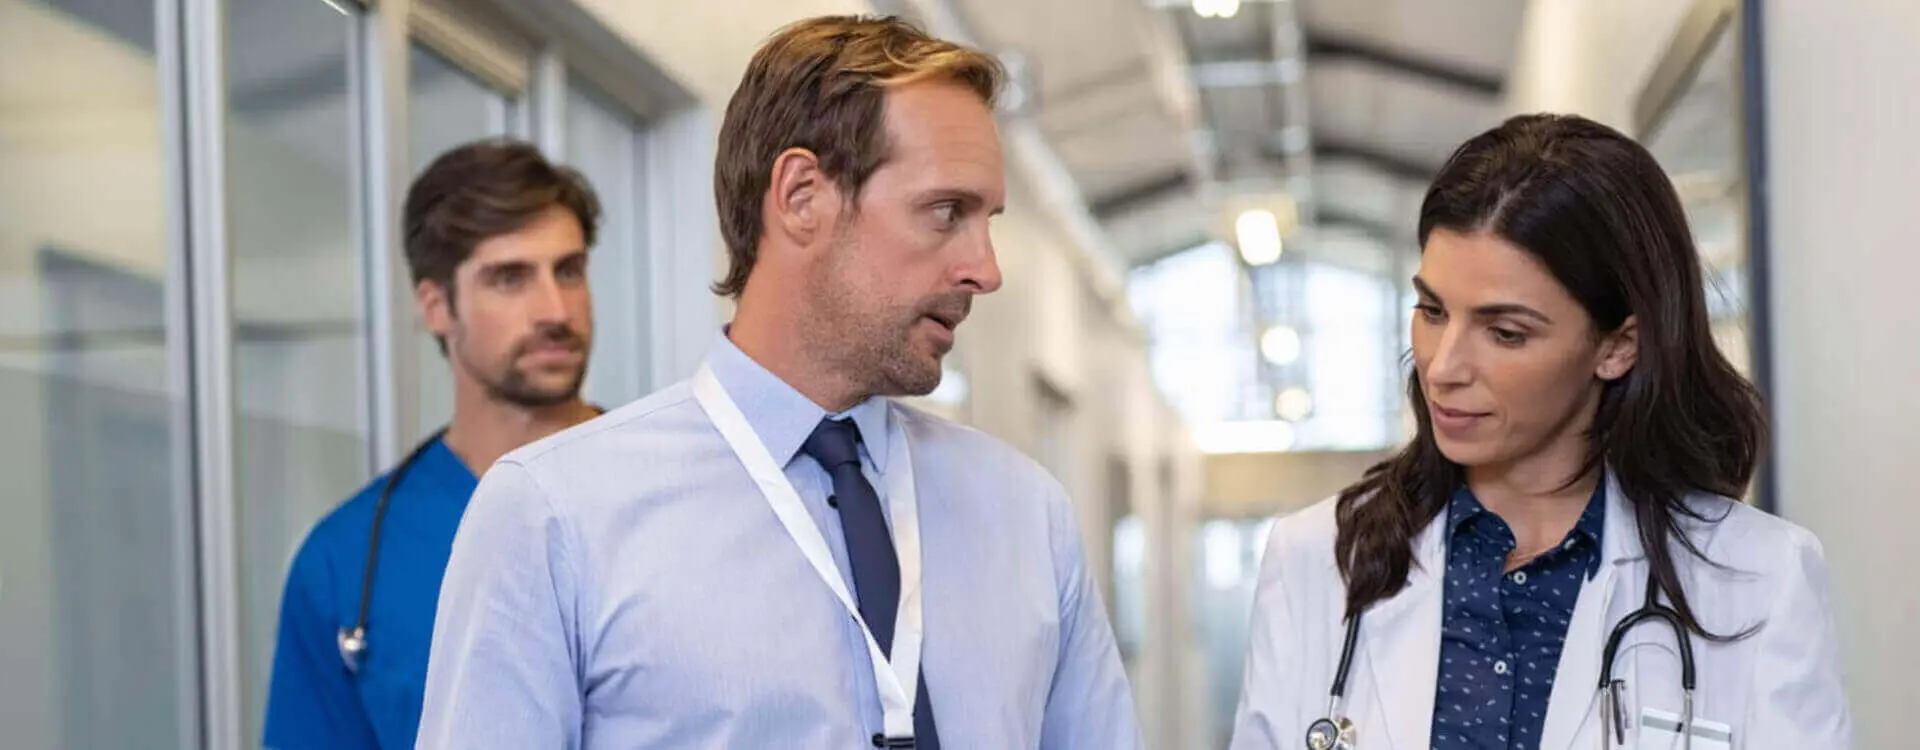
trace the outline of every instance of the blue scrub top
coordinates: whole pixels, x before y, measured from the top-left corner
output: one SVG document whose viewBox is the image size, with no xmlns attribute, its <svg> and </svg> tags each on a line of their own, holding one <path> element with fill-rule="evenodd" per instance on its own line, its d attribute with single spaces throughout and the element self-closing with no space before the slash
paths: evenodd
<svg viewBox="0 0 1920 750">
<path fill-rule="evenodd" d="M 478 479 L 440 440 L 432 442 L 392 492 L 383 526 L 367 626 L 368 648 L 358 674 L 346 670 L 336 639 L 341 628 L 351 628 L 357 616 L 374 512 L 388 475 L 379 477 L 314 526 L 293 561 L 284 592 L 264 732 L 264 745 L 279 749 L 413 748 L 421 714 L 427 664 L 437 601 L 455 533 Z"/>
</svg>

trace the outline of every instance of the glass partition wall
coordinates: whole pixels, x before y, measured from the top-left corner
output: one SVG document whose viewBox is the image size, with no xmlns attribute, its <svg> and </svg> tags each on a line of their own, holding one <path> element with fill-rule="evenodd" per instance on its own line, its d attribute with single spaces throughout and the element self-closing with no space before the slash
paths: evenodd
<svg viewBox="0 0 1920 750">
<path fill-rule="evenodd" d="M 1655 66 L 1635 105 L 1637 136 L 1671 176 L 1688 217 L 1701 258 L 1708 310 L 1716 343 L 1738 369 L 1756 382 L 1764 396 L 1770 388 L 1766 217 L 1756 188 L 1764 184 L 1765 150 L 1758 128 L 1764 113 L 1755 84 L 1759 79 L 1759 49 L 1749 41 L 1753 26 L 1748 4 L 1735 0 L 1691 0 L 1688 13 Z M 1771 508 L 1772 469 L 1764 463 L 1748 498 L 1763 508 Z"/>
<path fill-rule="evenodd" d="M 197 704 L 191 492 L 187 467 L 187 383 L 181 375 L 188 342 L 175 317 L 187 294 L 172 262 L 180 245 L 169 219 L 170 184 L 167 68 L 162 59 L 164 28 L 155 3 L 70 0 L 0 0 L 0 514 L 0 725 L 8 748 L 121 747 L 194 748 Z"/>
<path fill-rule="evenodd" d="M 547 147 L 555 160 L 577 162 L 600 189 L 609 216 L 594 260 L 606 365 L 588 395 L 615 407 L 655 385 L 648 304 L 659 237 L 691 237 L 690 247 L 712 247 L 704 222 L 676 223 L 641 186 L 686 180 L 687 170 L 650 174 L 644 154 L 702 154 L 704 132 L 676 125 L 694 101 L 573 2 L 425 0 L 391 4 L 328 0 L 0 0 L 0 425 L 0 723 L 8 750 L 115 747 L 235 749 L 258 746 L 286 566 L 310 527 L 382 468 L 374 435 L 393 423 L 434 427 L 451 411 L 444 366 L 426 336 L 417 368 L 378 355 L 375 331 L 390 319 L 416 330 L 413 309 L 393 309 L 407 281 L 385 272 L 398 248 L 399 192 L 415 173 L 446 147 L 491 134 L 529 137 L 536 119 L 568 124 L 572 148 Z M 531 44 L 522 56 L 462 57 L 465 33 Z M 558 62 L 556 75 L 537 81 L 525 69 L 537 55 Z M 591 85 L 568 53 L 590 48 Z M 406 394 L 391 411 L 376 406 L 375 391 Z M 422 393 L 392 385 L 418 377 Z"/>
</svg>

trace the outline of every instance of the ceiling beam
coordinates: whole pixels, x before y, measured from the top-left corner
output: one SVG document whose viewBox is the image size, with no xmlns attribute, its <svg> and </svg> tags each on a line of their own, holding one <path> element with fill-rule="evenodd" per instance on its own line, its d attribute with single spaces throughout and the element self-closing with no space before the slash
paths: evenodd
<svg viewBox="0 0 1920 750">
<path fill-rule="evenodd" d="M 1042 116 L 1044 129 L 1049 137 L 1059 140 L 1069 139 L 1096 130 L 1112 127 L 1116 119 L 1150 113 L 1152 106 L 1143 104 L 1139 99 L 1159 96 L 1157 90 L 1150 90 L 1144 95 L 1128 89 L 1140 89 L 1151 71 L 1148 64 L 1143 60 L 1128 63 L 1063 86 L 1050 93 L 1035 91 L 1032 95 L 1034 110 Z"/>
<path fill-rule="evenodd" d="M 1303 75 L 1302 64 L 1296 59 L 1275 60 L 1235 60 L 1213 61 L 1191 64 L 1188 71 L 1194 85 L 1202 89 L 1279 86 L 1297 83 Z"/>
<path fill-rule="evenodd" d="M 1393 241 L 1410 234 L 1408 229 L 1340 209 L 1328 207 L 1323 203 L 1318 209 L 1315 217 L 1318 223 L 1325 225 L 1352 227 L 1382 241 Z"/>
<path fill-rule="evenodd" d="M 1188 173 L 1194 184 L 1205 184 L 1214 180 L 1218 153 L 1215 136 L 1198 87 L 1194 85 L 1189 69 L 1192 60 L 1186 28 L 1170 12 L 1150 11 L 1135 27 L 1140 50 L 1146 61 L 1154 89 L 1187 143 Z"/>
<path fill-rule="evenodd" d="M 1189 237 L 1184 241 L 1176 242 L 1164 247 L 1154 249 L 1129 258 L 1130 270 L 1150 265 L 1190 250 L 1198 248 L 1217 239 L 1205 234 L 1197 234 Z"/>
<path fill-rule="evenodd" d="M 1089 207 L 1094 216 L 1103 221 L 1110 220 L 1120 215 L 1158 201 L 1163 198 L 1173 194 L 1190 190 L 1194 184 L 1189 169 L 1183 168 L 1152 176 L 1103 196 L 1096 196 L 1090 202 Z"/>
<path fill-rule="evenodd" d="M 1308 60 L 1310 64 L 1343 59 L 1356 61 L 1456 87 L 1487 97 L 1497 97 L 1504 89 L 1504 81 L 1501 75 L 1467 69 L 1451 63 L 1432 59 L 1372 42 L 1309 30 L 1306 34 Z"/>
<path fill-rule="evenodd" d="M 1037 96 L 1044 93 L 1044 107 L 1064 107 L 1077 104 L 1084 100 L 1094 99 L 1115 89 L 1137 86 L 1152 73 L 1146 60 L 1134 60 L 1062 85 L 1052 92 L 1035 92 Z"/>
<path fill-rule="evenodd" d="M 1431 164 L 1387 152 L 1372 145 L 1343 141 L 1319 132 L 1313 143 L 1313 152 L 1316 158 L 1332 161 L 1344 160 L 1359 163 L 1398 179 L 1424 184 L 1430 181 L 1437 174 L 1440 165 Z M 1271 158 L 1279 158 L 1281 154 L 1277 144 L 1269 144 L 1267 155 Z"/>
<path fill-rule="evenodd" d="M 1313 144 L 1313 156 L 1319 160 L 1353 162 L 1384 173 L 1393 178 L 1424 185 L 1438 172 L 1438 166 L 1387 153 L 1374 147 L 1321 137 Z M 1090 211 L 1102 222 L 1163 199 L 1174 193 L 1193 189 L 1194 185 L 1190 174 L 1184 168 L 1154 175 L 1105 195 L 1094 197 L 1089 204 Z M 1270 144 L 1264 156 L 1279 160 L 1283 155 L 1278 143 Z"/>
</svg>

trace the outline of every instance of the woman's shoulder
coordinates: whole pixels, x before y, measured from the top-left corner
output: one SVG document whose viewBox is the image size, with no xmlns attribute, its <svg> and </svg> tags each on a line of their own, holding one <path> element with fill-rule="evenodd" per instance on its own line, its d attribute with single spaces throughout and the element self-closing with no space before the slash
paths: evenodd
<svg viewBox="0 0 1920 750">
<path fill-rule="evenodd" d="M 1809 563 L 1818 564 L 1825 556 L 1821 542 L 1811 531 L 1779 516 L 1739 500 L 1722 496 L 1705 494 L 1688 497 L 1688 506 L 1698 518 L 1683 519 L 1681 525 L 1688 528 L 1703 554 L 1715 562 L 1736 570 L 1763 573 L 1801 567 Z"/>
<path fill-rule="evenodd" d="M 1336 569 L 1334 550 L 1338 526 L 1337 519 L 1338 495 L 1319 501 L 1299 510 L 1277 516 L 1266 543 L 1265 556 L 1268 567 L 1277 564 L 1287 568 L 1303 570 Z"/>
</svg>

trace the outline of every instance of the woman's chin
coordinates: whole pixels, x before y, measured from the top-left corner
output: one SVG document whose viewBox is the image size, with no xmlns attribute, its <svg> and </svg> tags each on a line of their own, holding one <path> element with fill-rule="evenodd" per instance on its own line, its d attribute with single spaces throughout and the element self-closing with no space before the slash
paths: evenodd
<svg viewBox="0 0 1920 750">
<path fill-rule="evenodd" d="M 1496 458 L 1493 446 L 1482 440 L 1462 440 L 1436 435 L 1435 441 L 1439 451 L 1447 460 L 1462 467 L 1470 467 L 1481 466 L 1493 462 Z"/>
</svg>

